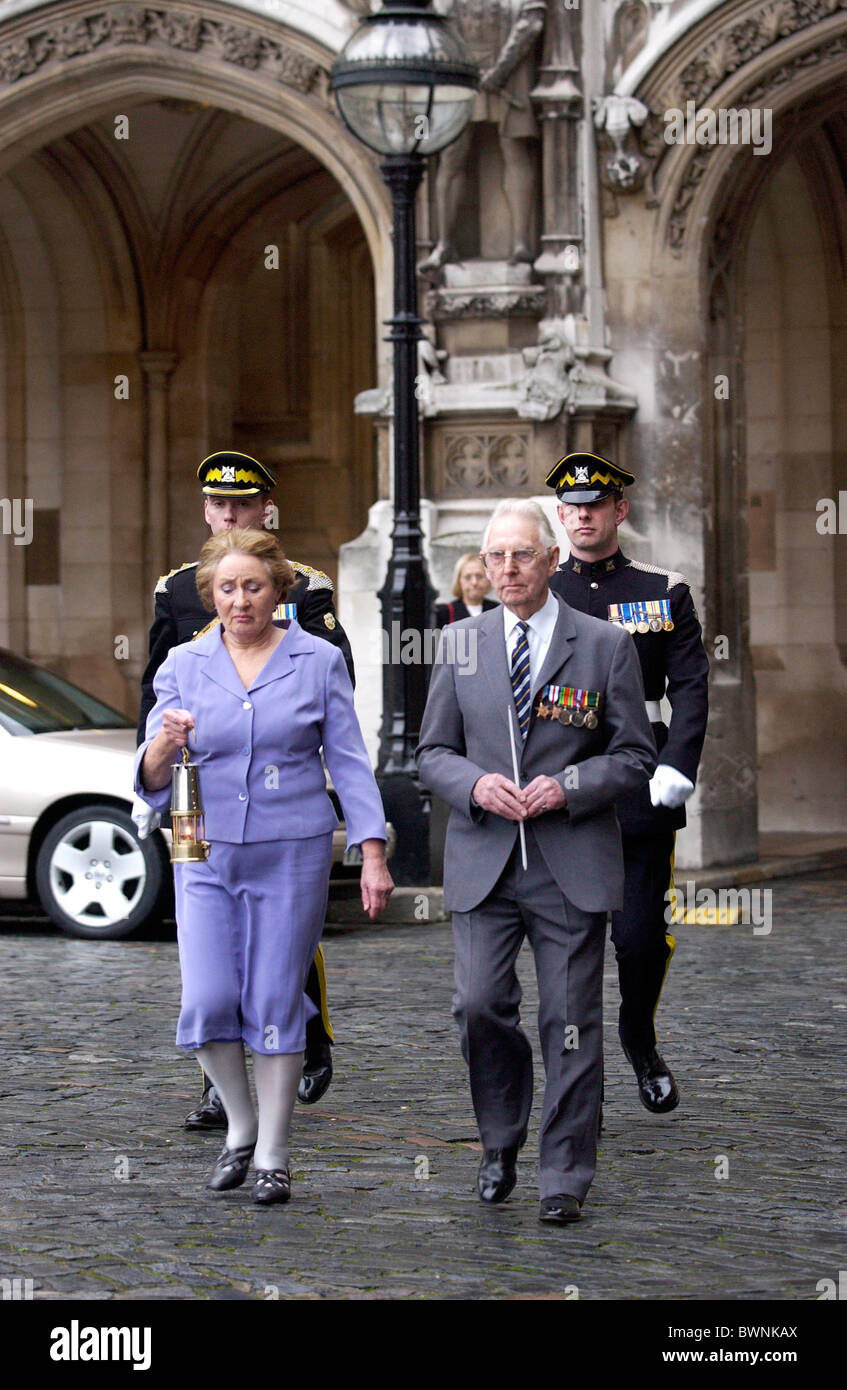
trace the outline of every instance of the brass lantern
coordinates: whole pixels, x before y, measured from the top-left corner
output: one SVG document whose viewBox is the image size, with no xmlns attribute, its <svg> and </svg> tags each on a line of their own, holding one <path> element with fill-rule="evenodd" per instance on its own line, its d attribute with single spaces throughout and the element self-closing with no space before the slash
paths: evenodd
<svg viewBox="0 0 847 1390">
<path fill-rule="evenodd" d="M 173 764 L 171 807 L 172 830 L 171 863 L 202 862 L 208 858 L 210 845 L 205 839 L 204 814 L 200 798 L 197 766 L 190 762 L 188 750 L 184 745 L 182 749 L 182 762 Z"/>
</svg>

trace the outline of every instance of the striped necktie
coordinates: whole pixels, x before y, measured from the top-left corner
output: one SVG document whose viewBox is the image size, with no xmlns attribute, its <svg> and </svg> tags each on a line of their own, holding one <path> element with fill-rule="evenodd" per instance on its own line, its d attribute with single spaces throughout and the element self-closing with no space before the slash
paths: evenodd
<svg viewBox="0 0 847 1390">
<path fill-rule="evenodd" d="M 521 736 L 525 739 L 529 724 L 531 707 L 530 690 L 530 666 L 529 647 L 527 637 L 528 623 L 520 620 L 516 626 L 518 630 L 518 637 L 513 650 L 511 664 L 511 680 Z"/>
</svg>

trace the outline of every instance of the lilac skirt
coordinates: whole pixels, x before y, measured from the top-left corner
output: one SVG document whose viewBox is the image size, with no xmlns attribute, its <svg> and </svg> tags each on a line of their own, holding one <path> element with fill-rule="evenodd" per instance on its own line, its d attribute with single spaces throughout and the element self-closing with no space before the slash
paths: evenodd
<svg viewBox="0 0 847 1390">
<path fill-rule="evenodd" d="M 317 1010 L 303 991 L 308 971 L 323 930 L 331 862 L 332 833 L 309 838 L 239 844 L 214 842 L 206 863 L 174 865 L 174 873 L 182 994 L 176 1045 L 194 1050 L 211 1041 L 243 1041 L 254 1051 L 266 1054 L 303 1052 L 306 1022 Z"/>
</svg>

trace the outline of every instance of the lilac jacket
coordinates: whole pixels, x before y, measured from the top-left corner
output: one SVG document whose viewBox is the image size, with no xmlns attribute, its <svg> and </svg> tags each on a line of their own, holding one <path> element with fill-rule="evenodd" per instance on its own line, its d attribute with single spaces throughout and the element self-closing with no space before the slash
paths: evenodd
<svg viewBox="0 0 847 1390">
<path fill-rule="evenodd" d="M 240 843 L 312 837 L 335 829 L 338 823 L 327 789 L 320 753 L 321 746 L 346 819 L 348 847 L 369 838 L 387 839 L 384 811 L 354 709 L 352 687 L 340 649 L 307 633 L 292 619 L 283 642 L 275 649 L 249 691 L 245 691 L 226 648 L 220 624 L 199 639 L 173 648 L 153 681 L 157 702 L 147 718 L 145 742 L 139 747 L 135 764 L 135 790 L 150 806 L 166 815 L 170 805 L 170 786 L 151 792 L 140 786 L 139 770 L 145 751 L 161 727 L 166 708 L 186 708 L 196 720 L 190 744 L 191 759 L 198 766 L 207 840 Z"/>
</svg>

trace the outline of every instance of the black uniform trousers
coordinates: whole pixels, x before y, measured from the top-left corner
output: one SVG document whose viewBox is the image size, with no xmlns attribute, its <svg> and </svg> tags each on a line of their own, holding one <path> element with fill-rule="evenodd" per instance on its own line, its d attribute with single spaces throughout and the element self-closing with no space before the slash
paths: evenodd
<svg viewBox="0 0 847 1390">
<path fill-rule="evenodd" d="M 624 1049 L 630 1054 L 645 1054 L 656 1045 L 654 1016 L 675 943 L 667 927 L 672 920 L 671 887 L 675 833 L 671 830 L 654 834 L 622 835 L 625 875 L 623 909 L 612 913 L 612 940 L 616 951 L 620 988 L 619 1035 Z"/>
</svg>

